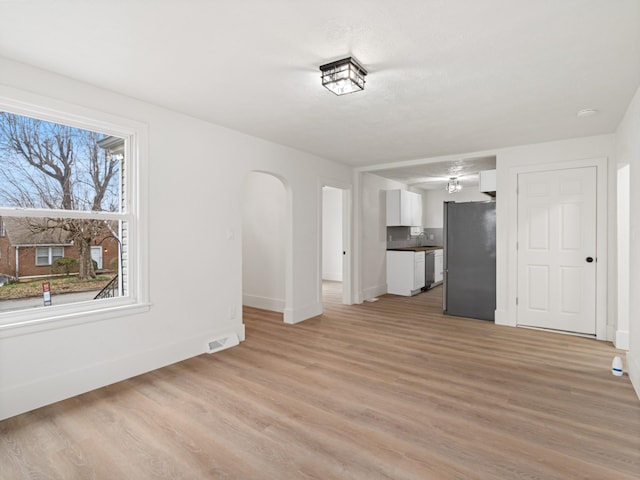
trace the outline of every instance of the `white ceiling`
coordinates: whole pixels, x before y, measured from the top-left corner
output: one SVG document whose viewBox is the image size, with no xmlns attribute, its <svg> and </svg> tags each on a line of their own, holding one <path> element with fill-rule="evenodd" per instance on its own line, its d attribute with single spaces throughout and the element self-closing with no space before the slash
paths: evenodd
<svg viewBox="0 0 640 480">
<path fill-rule="evenodd" d="M 311 2 L 293 0 L 0 0 L 0 55 L 43 68 L 298 149 L 355 166 L 361 166 L 613 132 L 640 83 L 640 0 L 350 0 Z M 338 97 L 321 87 L 318 66 L 347 55 L 356 56 L 369 72 L 365 91 Z M 594 107 L 600 114 L 579 119 L 577 110 Z"/>
<path fill-rule="evenodd" d="M 426 190 L 441 188 L 452 178 L 456 178 L 463 187 L 477 186 L 479 182 L 479 173 L 484 170 L 491 170 L 496 168 L 496 156 L 485 156 L 483 157 L 471 157 L 448 161 L 418 164 L 411 166 L 402 166 L 373 170 L 371 173 L 403 183 L 410 186 Z"/>
</svg>

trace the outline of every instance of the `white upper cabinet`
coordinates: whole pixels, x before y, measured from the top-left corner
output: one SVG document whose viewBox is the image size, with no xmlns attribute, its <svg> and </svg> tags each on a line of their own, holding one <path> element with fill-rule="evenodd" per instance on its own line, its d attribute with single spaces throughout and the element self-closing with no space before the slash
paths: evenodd
<svg viewBox="0 0 640 480">
<path fill-rule="evenodd" d="M 417 193 L 412 192 L 408 192 L 409 194 L 411 214 L 410 219 L 411 223 L 409 224 L 412 226 L 422 226 L 422 195 Z"/>
<path fill-rule="evenodd" d="M 396 190 L 386 190 L 386 198 L 387 226 L 422 226 L 422 195 L 405 190 L 396 189 Z"/>
<path fill-rule="evenodd" d="M 481 192 L 496 192 L 496 169 L 492 170 L 486 170 L 480 172 L 480 176 L 479 183 Z"/>
</svg>

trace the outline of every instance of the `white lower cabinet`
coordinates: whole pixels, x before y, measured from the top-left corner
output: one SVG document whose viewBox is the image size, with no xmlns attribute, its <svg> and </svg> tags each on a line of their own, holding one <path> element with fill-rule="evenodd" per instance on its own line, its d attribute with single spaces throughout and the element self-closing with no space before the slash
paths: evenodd
<svg viewBox="0 0 640 480">
<path fill-rule="evenodd" d="M 406 296 L 410 296 L 420 292 L 425 285 L 425 252 L 401 251 L 387 251 L 387 293 Z"/>
<path fill-rule="evenodd" d="M 443 281 L 443 250 L 434 250 L 434 284 L 437 284 Z"/>
</svg>

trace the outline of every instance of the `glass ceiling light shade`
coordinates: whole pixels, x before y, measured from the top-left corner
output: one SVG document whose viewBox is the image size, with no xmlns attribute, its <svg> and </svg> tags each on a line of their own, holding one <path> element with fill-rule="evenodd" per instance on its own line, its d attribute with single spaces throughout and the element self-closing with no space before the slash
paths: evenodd
<svg viewBox="0 0 640 480">
<path fill-rule="evenodd" d="M 366 71 L 353 57 L 349 57 L 320 66 L 322 85 L 332 92 L 337 95 L 341 95 L 364 90 Z"/>
<path fill-rule="evenodd" d="M 447 184 L 446 183 L 445 190 L 450 194 L 456 193 L 460 191 L 461 191 L 462 187 L 459 183 L 458 179 L 456 177 L 452 177 Z"/>
</svg>

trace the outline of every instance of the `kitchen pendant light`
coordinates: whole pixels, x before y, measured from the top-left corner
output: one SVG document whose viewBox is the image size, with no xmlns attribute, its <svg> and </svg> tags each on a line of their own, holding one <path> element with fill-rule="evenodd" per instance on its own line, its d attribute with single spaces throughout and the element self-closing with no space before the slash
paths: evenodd
<svg viewBox="0 0 640 480">
<path fill-rule="evenodd" d="M 332 92 L 337 95 L 341 95 L 363 90 L 365 83 L 365 78 L 367 72 L 352 56 L 339 60 L 320 66 L 322 85 Z"/>
<path fill-rule="evenodd" d="M 449 181 L 446 185 L 445 190 L 450 194 L 456 193 L 460 191 L 461 191 L 462 187 L 459 183 L 459 180 L 455 177 L 451 177 Z"/>
</svg>

